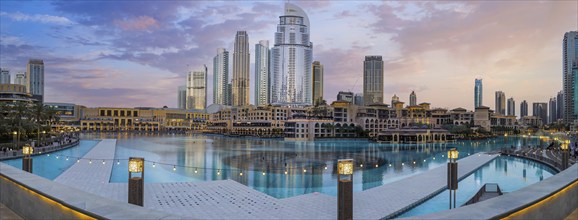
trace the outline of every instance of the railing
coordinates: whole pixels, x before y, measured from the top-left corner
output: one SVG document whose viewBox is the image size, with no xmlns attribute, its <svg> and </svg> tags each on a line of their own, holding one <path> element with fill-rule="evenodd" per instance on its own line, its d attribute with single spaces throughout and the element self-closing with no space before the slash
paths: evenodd
<svg viewBox="0 0 578 220">
<path fill-rule="evenodd" d="M 79 138 L 72 138 L 67 141 L 63 141 L 56 144 L 40 147 L 35 147 L 34 150 L 34 154 L 38 154 L 47 153 L 67 148 L 78 145 L 80 140 Z M 20 157 L 24 156 L 22 152 L 22 150 L 11 150 L 13 151 L 0 152 L 0 160 L 17 158 Z"/>
<path fill-rule="evenodd" d="M 523 152 L 518 152 L 512 149 L 507 149 L 503 148 L 505 149 L 501 149 L 501 154 L 509 155 L 527 158 L 541 162 L 549 165 L 559 171 L 562 171 L 563 169 L 562 165 L 560 161 L 545 157 L 540 154 L 529 153 Z"/>
<path fill-rule="evenodd" d="M 503 194 L 498 184 L 496 183 L 485 183 L 480 189 L 474 196 L 463 205 L 461 206 L 465 206 L 479 202 L 481 197 L 485 194 L 488 193 L 498 193 L 496 194 L 501 195 Z"/>
</svg>

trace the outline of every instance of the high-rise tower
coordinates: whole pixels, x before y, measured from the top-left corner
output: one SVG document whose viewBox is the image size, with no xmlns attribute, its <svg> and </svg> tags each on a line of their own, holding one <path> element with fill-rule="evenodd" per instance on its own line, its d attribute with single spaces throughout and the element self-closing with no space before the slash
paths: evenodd
<svg viewBox="0 0 578 220">
<path fill-rule="evenodd" d="M 285 3 L 285 14 L 279 17 L 279 22 L 275 36 L 275 41 L 274 46 L 271 51 L 271 68 L 272 80 L 270 85 L 271 97 L 271 103 L 278 104 L 301 105 L 313 105 L 312 82 L 312 75 L 311 70 L 313 45 L 310 41 L 310 23 L 307 15 L 302 9 L 295 5 L 290 3 Z"/>
<path fill-rule="evenodd" d="M 249 37 L 246 31 L 237 31 L 235 39 L 234 49 L 233 56 L 233 66 L 232 89 L 232 106 L 242 106 L 249 105 L 250 86 L 249 81 L 250 76 L 249 75 L 250 53 L 249 52 Z"/>
<path fill-rule="evenodd" d="M 322 101 L 320 100 L 323 100 L 324 78 L 323 80 L 324 74 L 324 68 L 322 64 L 318 61 L 314 61 L 312 66 L 313 82 L 313 100 L 314 104 L 315 104 Z"/>
<path fill-rule="evenodd" d="M 410 102 L 410 106 L 414 106 L 417 105 L 417 99 L 416 95 L 414 91 L 413 90 L 409 97 Z"/>
<path fill-rule="evenodd" d="M 507 115 L 510 116 L 514 116 L 516 115 L 515 110 L 515 101 L 512 97 L 507 100 Z"/>
<path fill-rule="evenodd" d="M 17 73 L 15 78 L 14 80 L 14 84 L 23 85 L 27 87 L 28 87 L 26 78 L 26 74 L 21 72 L 20 72 L 18 73 Z"/>
<path fill-rule="evenodd" d="M 551 97 L 548 104 L 549 106 L 549 111 L 548 109 L 549 114 L 548 117 L 548 123 L 553 123 L 557 121 L 557 102 L 556 97 Z"/>
<path fill-rule="evenodd" d="M 8 69 L 4 69 L 0 68 L 0 84 L 11 84 L 10 79 L 10 73 Z"/>
<path fill-rule="evenodd" d="M 207 66 L 204 64 L 201 70 L 193 71 L 189 72 L 188 76 L 187 85 L 187 99 L 186 101 L 187 109 L 206 109 L 207 93 Z"/>
<path fill-rule="evenodd" d="M 559 91 L 557 94 L 556 99 L 557 103 L 556 107 L 557 111 L 557 116 L 556 120 L 560 120 L 559 119 L 563 120 L 564 116 L 564 106 L 563 104 L 564 100 L 564 96 L 563 91 Z"/>
<path fill-rule="evenodd" d="M 383 104 L 384 98 L 384 76 L 383 61 L 381 56 L 365 56 L 365 58 L 363 66 L 364 70 L 363 81 L 363 90 L 364 104 L 367 105 L 378 103 Z"/>
<path fill-rule="evenodd" d="M 177 98 L 177 107 L 180 109 L 186 109 L 186 104 L 187 96 L 186 94 L 187 88 L 186 84 L 185 86 L 180 86 L 178 87 Z"/>
<path fill-rule="evenodd" d="M 44 64 L 43 60 L 37 59 L 30 59 L 27 65 L 26 79 L 27 81 L 27 92 L 33 95 L 33 97 L 43 103 L 44 97 Z"/>
<path fill-rule="evenodd" d="M 255 45 L 255 97 L 254 101 L 256 106 L 265 105 L 270 104 L 269 87 L 269 79 L 270 69 L 269 67 L 270 63 L 269 58 L 270 56 L 269 41 L 265 40 L 262 40 L 258 42 L 260 43 Z"/>
<path fill-rule="evenodd" d="M 483 90 L 482 79 L 475 79 L 474 96 L 474 108 L 476 108 L 482 106 L 483 106 Z"/>
<path fill-rule="evenodd" d="M 533 116 L 539 117 L 541 119 L 543 124 L 547 124 L 548 122 L 548 104 L 546 103 L 533 103 Z"/>
<path fill-rule="evenodd" d="M 528 104 L 526 100 L 523 100 L 520 105 L 520 118 L 527 116 L 528 116 Z"/>
<path fill-rule="evenodd" d="M 229 82 L 229 52 L 224 48 L 217 48 L 217 55 L 213 59 L 213 103 L 223 105 L 230 105 L 229 101 L 230 97 L 229 96 L 227 86 Z"/>
<path fill-rule="evenodd" d="M 573 122 L 573 120 L 577 118 L 578 110 L 575 105 L 576 105 L 576 96 L 575 91 L 576 87 L 575 77 L 573 73 L 573 67 L 578 66 L 577 62 L 578 54 L 578 31 L 572 31 L 564 33 L 563 44 L 563 86 L 564 100 L 563 104 L 564 110 L 564 123 L 568 124 Z"/>
<path fill-rule="evenodd" d="M 505 115 L 506 113 L 505 108 L 506 110 L 506 105 L 505 93 L 501 91 L 496 91 L 495 96 L 495 113 L 502 115 Z"/>
</svg>

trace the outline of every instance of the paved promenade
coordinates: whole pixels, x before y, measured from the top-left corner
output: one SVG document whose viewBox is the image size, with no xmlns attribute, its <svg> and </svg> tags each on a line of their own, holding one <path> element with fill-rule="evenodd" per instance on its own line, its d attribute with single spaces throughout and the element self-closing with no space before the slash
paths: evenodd
<svg viewBox="0 0 578 220">
<path fill-rule="evenodd" d="M 220 181 L 165 183 L 145 183 L 145 207 L 159 210 L 188 218 L 213 219 L 335 219 L 337 215 L 337 201 L 336 197 L 318 193 L 314 193 L 283 199 L 277 199 L 243 185 L 232 180 Z M 378 219 L 392 216 L 445 189 L 446 184 L 446 165 L 416 175 L 365 191 L 354 193 L 354 219 Z M 109 183 L 110 174 L 112 170 L 112 163 L 108 162 L 104 165 L 99 161 L 93 161 L 90 165 L 87 160 L 76 163 L 55 180 L 66 185 L 115 200 L 127 202 L 127 183 Z M 459 178 L 463 178 L 484 164 L 495 158 L 497 155 L 477 154 L 472 156 L 459 160 Z M 114 158 L 116 144 L 116 140 L 106 138 L 96 145 L 85 157 L 107 159 Z M 98 162 L 98 166 L 93 165 Z"/>
</svg>

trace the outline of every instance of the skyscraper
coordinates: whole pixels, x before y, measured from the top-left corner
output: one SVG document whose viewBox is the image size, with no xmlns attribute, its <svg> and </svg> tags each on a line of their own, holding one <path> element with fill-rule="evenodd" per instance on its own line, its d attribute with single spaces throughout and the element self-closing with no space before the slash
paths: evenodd
<svg viewBox="0 0 578 220">
<path fill-rule="evenodd" d="M 548 122 L 548 110 L 547 103 L 533 103 L 533 116 L 539 117 L 541 119 L 543 124 L 549 123 Z"/>
<path fill-rule="evenodd" d="M 261 40 L 258 44 L 255 45 L 255 97 L 254 101 L 256 106 L 265 105 L 270 104 L 269 91 L 269 79 L 270 69 L 269 67 L 270 63 L 269 58 L 270 56 L 269 41 L 265 40 Z"/>
<path fill-rule="evenodd" d="M 365 56 L 365 60 L 363 66 L 364 70 L 363 83 L 363 88 L 364 104 L 368 105 L 376 103 L 380 103 L 383 104 L 384 98 L 384 66 L 383 61 L 381 56 Z"/>
<path fill-rule="evenodd" d="M 279 17 L 279 22 L 275 36 L 275 44 L 271 51 L 271 68 L 272 80 L 270 85 L 271 97 L 271 102 L 277 104 L 302 105 L 313 105 L 312 82 L 312 74 L 311 72 L 313 44 L 309 41 L 310 37 L 310 23 L 307 15 L 302 9 L 295 5 L 290 3 L 285 3 L 285 14 Z"/>
<path fill-rule="evenodd" d="M 186 101 L 187 109 L 206 109 L 207 93 L 207 66 L 204 64 L 201 70 L 193 71 L 189 72 L 188 76 L 187 85 L 187 99 Z"/>
<path fill-rule="evenodd" d="M 527 116 L 528 116 L 528 102 L 527 104 L 526 100 L 523 100 L 520 105 L 520 118 Z"/>
<path fill-rule="evenodd" d="M 177 95 L 178 93 L 177 102 L 177 107 L 180 109 L 186 109 L 186 104 L 187 96 L 186 94 L 187 88 L 186 84 L 185 86 L 180 86 L 179 85 Z"/>
<path fill-rule="evenodd" d="M 364 105 L 363 100 L 363 94 L 361 93 L 356 93 L 354 96 L 354 105 L 362 106 Z"/>
<path fill-rule="evenodd" d="M 10 73 L 8 69 L 6 69 L 0 68 L 0 84 L 11 84 L 10 75 Z"/>
<path fill-rule="evenodd" d="M 354 101 L 354 94 L 353 92 L 349 92 L 339 91 L 337 97 L 337 101 L 347 101 L 353 103 Z"/>
<path fill-rule="evenodd" d="M 26 79 L 27 81 L 27 92 L 33 95 L 33 97 L 43 103 L 44 97 L 44 64 L 43 60 L 37 59 L 30 59 L 27 65 Z"/>
<path fill-rule="evenodd" d="M 564 96 L 563 91 L 559 91 L 556 98 L 557 102 L 556 108 L 557 110 L 557 120 L 563 120 L 564 116 L 564 105 L 563 107 L 564 100 Z"/>
<path fill-rule="evenodd" d="M 417 100 L 416 95 L 414 91 L 413 90 L 409 97 L 410 102 L 410 106 L 414 106 L 417 105 Z"/>
<path fill-rule="evenodd" d="M 232 106 L 242 106 L 249 105 L 250 86 L 249 77 L 249 66 L 250 62 L 249 43 L 249 37 L 246 31 L 237 31 L 235 39 L 234 51 L 233 56 L 233 66 L 232 89 Z"/>
<path fill-rule="evenodd" d="M 505 115 L 506 113 L 505 108 L 506 110 L 506 103 L 505 94 L 501 91 L 496 91 L 495 96 L 495 113 L 502 115 Z"/>
<path fill-rule="evenodd" d="M 483 106 L 483 92 L 482 79 L 475 79 L 474 96 L 474 108 L 476 108 L 482 106 Z"/>
<path fill-rule="evenodd" d="M 397 101 L 398 102 L 399 102 L 399 98 L 395 93 L 394 96 L 392 98 L 391 103 L 391 107 L 393 107 Z"/>
<path fill-rule="evenodd" d="M 229 82 L 229 52 L 224 48 L 217 48 L 217 55 L 213 59 L 213 103 L 223 105 L 229 105 L 229 95 L 227 92 L 227 86 Z"/>
<path fill-rule="evenodd" d="M 313 82 L 313 87 L 312 85 L 313 91 L 313 100 L 314 104 L 323 100 L 323 92 L 324 86 L 323 88 L 324 80 L 323 82 L 324 72 L 323 65 L 318 61 L 314 61 L 312 66 Z"/>
<path fill-rule="evenodd" d="M 575 98 L 576 100 L 575 94 L 576 86 L 575 77 L 573 73 L 573 67 L 577 65 L 578 51 L 578 31 L 572 31 L 564 33 L 563 44 L 563 86 L 564 100 L 563 104 L 564 110 L 564 123 L 572 123 L 578 113 L 578 112 L 575 106 L 576 103 Z"/>
<path fill-rule="evenodd" d="M 27 85 L 26 74 L 21 72 L 20 72 L 18 73 L 17 73 L 15 78 L 14 80 L 14 84 L 24 85 L 24 86 L 28 87 Z"/>
<path fill-rule="evenodd" d="M 556 97 L 551 97 L 548 104 L 549 104 L 549 112 L 548 123 L 553 123 L 557 121 L 557 102 Z"/>
<path fill-rule="evenodd" d="M 512 97 L 507 100 L 507 115 L 510 116 L 514 116 L 516 115 L 515 110 L 515 101 Z"/>
</svg>

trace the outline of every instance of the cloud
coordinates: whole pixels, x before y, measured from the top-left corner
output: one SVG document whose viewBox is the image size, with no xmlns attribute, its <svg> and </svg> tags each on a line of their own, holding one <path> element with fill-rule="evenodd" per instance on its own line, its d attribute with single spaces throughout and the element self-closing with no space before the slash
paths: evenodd
<svg viewBox="0 0 578 220">
<path fill-rule="evenodd" d="M 139 16 L 139 17 L 127 20 L 114 20 L 113 23 L 124 30 L 146 30 L 152 27 L 158 27 L 159 25 L 157 21 L 155 19 L 148 16 Z"/>
<path fill-rule="evenodd" d="M 0 12 L 0 16 L 8 17 L 9 18 L 16 21 L 29 22 L 35 22 L 48 24 L 63 25 L 70 25 L 74 24 L 72 21 L 65 17 L 49 15 L 41 14 L 30 15 L 24 14 L 20 12 L 9 13 L 7 12 Z"/>
</svg>

